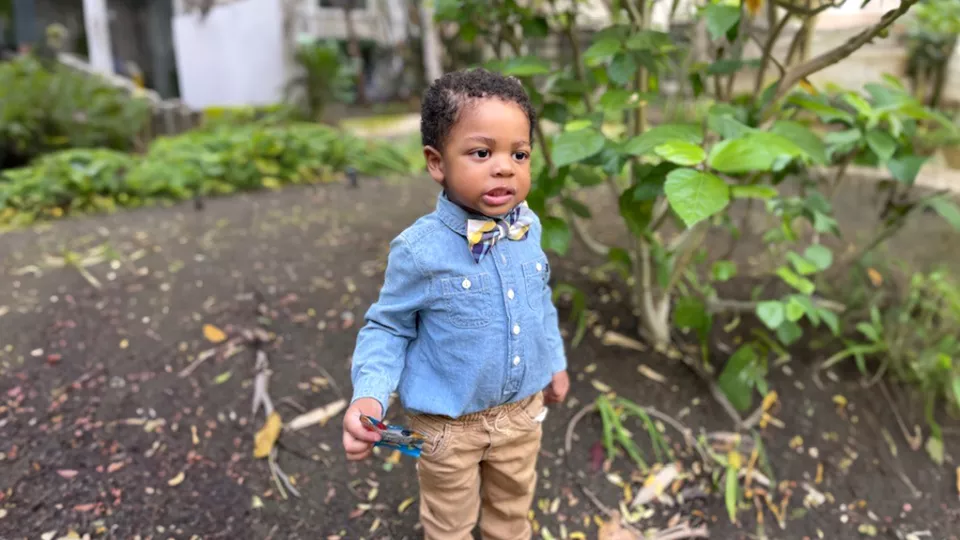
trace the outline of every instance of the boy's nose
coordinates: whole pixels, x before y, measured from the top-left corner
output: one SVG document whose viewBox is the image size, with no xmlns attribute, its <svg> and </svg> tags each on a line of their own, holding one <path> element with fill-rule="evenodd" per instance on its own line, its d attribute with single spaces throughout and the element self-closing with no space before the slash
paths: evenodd
<svg viewBox="0 0 960 540">
<path fill-rule="evenodd" d="M 498 177 L 507 176 L 512 176 L 514 172 L 514 168 L 512 163 L 509 158 L 502 158 L 500 159 L 494 160 L 493 167 L 493 174 Z"/>
</svg>

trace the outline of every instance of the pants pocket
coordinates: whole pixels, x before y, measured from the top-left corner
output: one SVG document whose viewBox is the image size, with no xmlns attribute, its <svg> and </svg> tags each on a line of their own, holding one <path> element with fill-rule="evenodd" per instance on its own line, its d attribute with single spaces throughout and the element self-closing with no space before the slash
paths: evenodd
<svg viewBox="0 0 960 540">
<path fill-rule="evenodd" d="M 450 431 L 448 425 L 438 420 L 423 417 L 418 415 L 410 418 L 410 428 L 422 434 L 426 439 L 422 447 L 421 453 L 421 457 L 433 460 L 439 459 L 444 453 L 449 446 Z"/>
</svg>

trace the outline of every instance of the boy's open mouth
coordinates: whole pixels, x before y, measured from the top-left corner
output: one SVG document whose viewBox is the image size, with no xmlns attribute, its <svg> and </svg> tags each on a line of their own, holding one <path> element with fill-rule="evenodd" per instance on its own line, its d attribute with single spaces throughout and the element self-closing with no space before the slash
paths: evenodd
<svg viewBox="0 0 960 540">
<path fill-rule="evenodd" d="M 514 194 L 514 190 L 507 187 L 497 187 L 484 193 L 482 197 L 484 203 L 490 206 L 500 206 L 509 202 L 512 198 Z"/>
</svg>

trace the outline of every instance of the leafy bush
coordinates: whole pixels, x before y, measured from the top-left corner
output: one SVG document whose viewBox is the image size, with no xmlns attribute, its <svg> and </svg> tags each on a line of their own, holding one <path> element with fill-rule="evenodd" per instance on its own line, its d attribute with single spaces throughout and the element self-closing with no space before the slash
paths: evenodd
<svg viewBox="0 0 960 540">
<path fill-rule="evenodd" d="M 295 55 L 295 61 L 302 72 L 288 83 L 286 91 L 289 102 L 299 109 L 304 118 L 310 120 L 321 120 L 326 105 L 332 102 L 352 102 L 355 98 L 355 75 L 360 68 L 342 52 L 336 41 L 328 40 L 320 42 L 309 42 L 299 43 Z"/>
<path fill-rule="evenodd" d="M 138 157 L 114 151 L 78 149 L 59 152 L 41 158 L 31 166 L 6 171 L 0 180 L 0 224 L 20 224 L 71 213 L 111 210 L 116 207 L 134 207 L 161 201 L 179 201 L 198 195 L 216 195 L 240 191 L 332 180 L 334 174 L 352 167 L 360 173 L 369 175 L 404 174 L 416 171 L 409 160 L 391 145 L 359 139 L 327 126 L 312 124 L 291 124 L 283 126 L 250 126 L 191 132 L 174 137 L 158 139 L 144 156 Z"/>
<path fill-rule="evenodd" d="M 129 150 L 133 148 L 137 136 L 149 117 L 149 103 L 145 100 L 134 97 L 98 78 L 59 64 L 48 67 L 32 56 L 21 56 L 9 62 L 0 62 L 0 168 L 5 163 L 24 162 L 44 153 L 69 148 L 108 148 L 118 150 Z"/>
<path fill-rule="evenodd" d="M 671 25 L 671 34 L 652 28 L 651 2 L 613 3 L 612 23 L 583 43 L 576 23 L 581 7 L 579 3 L 520 6 L 513 2 L 491 4 L 477 0 L 442 0 L 437 7 L 438 19 L 459 25 L 463 39 L 489 44 L 498 57 L 485 65 L 522 80 L 544 124 L 536 136 L 545 163 L 536 175 L 528 202 L 543 218 L 545 248 L 564 256 L 573 237 L 620 270 L 631 289 L 630 299 L 638 320 L 638 333 L 659 348 L 672 344 L 674 327 L 693 331 L 703 344 L 705 371 L 710 371 L 708 341 L 717 314 L 753 312 L 768 333 L 728 361 L 720 377 L 730 402 L 741 411 L 750 406 L 752 392 L 768 393 L 764 377 L 768 351 L 794 343 L 812 326 L 840 334 L 843 306 L 820 295 L 819 277 L 834 265 L 835 255 L 824 240 L 839 233 L 830 200 L 851 163 L 868 163 L 886 167 L 892 178 L 885 227 L 863 250 L 873 249 L 915 209 L 929 207 L 951 219 L 959 210 L 943 196 L 917 196 L 912 187 L 925 157 L 917 154 L 914 136 L 922 128 L 947 125 L 894 82 L 826 96 L 808 81 L 815 72 L 842 60 L 886 31 L 918 1 L 907 0 L 854 38 L 808 62 L 793 65 L 774 56 L 781 33 L 792 17 L 806 24 L 819 12 L 766 10 L 762 2 L 711 1 L 670 14 L 691 17 L 693 24 Z M 734 243 L 751 221 L 733 219 L 735 203 L 764 212 L 770 227 L 761 233 L 765 257 L 750 273 L 758 285 L 748 299 L 719 298 L 718 284 L 738 275 L 737 263 L 707 245 L 708 234 L 729 233 Z M 615 244 L 605 245 L 589 235 L 590 209 L 577 197 L 583 190 L 598 190 L 619 208 L 623 233 Z M 650 109 L 686 101 L 712 101 L 703 119 L 649 126 Z M 527 43 L 552 33 L 565 39 L 572 57 L 554 61 L 523 53 Z M 749 41 L 759 44 L 761 57 L 749 57 Z M 751 31 L 762 17 L 763 36 Z M 581 293 L 574 306 L 586 304 Z"/>
<path fill-rule="evenodd" d="M 867 319 L 856 323 L 857 337 L 845 339 L 843 349 L 823 363 L 824 370 L 845 360 L 853 360 L 860 371 L 876 380 L 889 371 L 899 380 L 916 385 L 922 392 L 926 401 L 927 420 L 932 429 L 933 443 L 928 442 L 928 448 L 936 460 L 943 462 L 942 435 L 933 414 L 936 401 L 945 400 L 955 408 L 960 406 L 960 286 L 942 270 L 927 274 L 918 273 L 913 275 L 905 298 L 890 300 L 883 295 L 877 295 L 872 299 Z"/>
</svg>

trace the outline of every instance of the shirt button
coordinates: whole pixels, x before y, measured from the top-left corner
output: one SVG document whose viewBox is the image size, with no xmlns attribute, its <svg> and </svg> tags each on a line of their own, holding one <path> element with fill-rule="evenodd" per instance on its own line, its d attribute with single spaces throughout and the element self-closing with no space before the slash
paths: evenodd
<svg viewBox="0 0 960 540">
<path fill-rule="evenodd" d="M 514 325 L 513 329 L 513 333 L 514 335 L 518 335 L 520 333 L 520 329 L 519 325 Z"/>
<path fill-rule="evenodd" d="M 515 294 L 513 289 L 509 289 L 507 293 L 509 299 L 511 299 L 511 300 L 515 298 Z"/>
<path fill-rule="evenodd" d="M 535 267 L 537 271 L 538 272 L 542 271 L 542 267 L 543 268 L 541 263 L 537 263 Z"/>
<path fill-rule="evenodd" d="M 513 363 L 515 366 L 519 364 L 521 360 L 519 356 L 515 356 L 513 360 Z"/>
<path fill-rule="evenodd" d="M 469 289 L 471 286 L 472 285 L 469 279 L 464 279 L 462 283 L 462 287 L 465 289 Z"/>
</svg>

